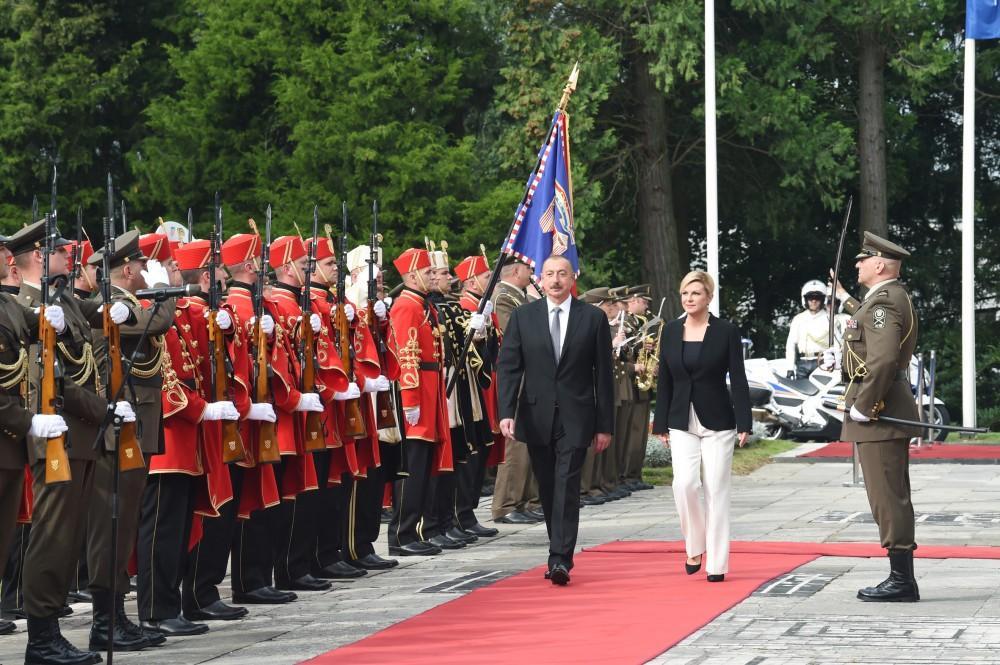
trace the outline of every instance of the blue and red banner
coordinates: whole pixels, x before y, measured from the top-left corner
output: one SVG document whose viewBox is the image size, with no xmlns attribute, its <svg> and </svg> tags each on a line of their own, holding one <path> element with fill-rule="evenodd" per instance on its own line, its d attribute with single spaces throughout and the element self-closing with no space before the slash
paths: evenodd
<svg viewBox="0 0 1000 665">
<path fill-rule="evenodd" d="M 967 0 L 966 29 L 965 35 L 967 39 L 982 40 L 1000 38 L 1000 0 Z"/>
<path fill-rule="evenodd" d="M 524 202 L 517 212 L 515 222 L 503 249 L 506 254 L 519 258 L 533 268 L 536 277 L 540 276 L 543 262 L 551 255 L 563 255 L 569 260 L 575 272 L 580 273 L 573 218 L 573 200 L 568 122 L 568 117 L 563 111 L 556 111 L 546 141 L 539 154 L 539 164 L 528 183 L 528 189 Z"/>
</svg>

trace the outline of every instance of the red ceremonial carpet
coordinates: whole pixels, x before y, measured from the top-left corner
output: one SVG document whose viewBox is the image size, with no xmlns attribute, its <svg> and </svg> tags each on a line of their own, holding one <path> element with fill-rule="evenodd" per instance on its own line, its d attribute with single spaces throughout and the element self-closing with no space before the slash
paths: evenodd
<svg viewBox="0 0 1000 665">
<path fill-rule="evenodd" d="M 663 652 L 744 599 L 763 584 L 820 556 L 885 557 L 878 544 L 833 543 L 733 542 L 729 573 L 722 584 L 708 584 L 703 571 L 690 577 L 683 572 L 683 542 L 618 541 L 586 550 L 577 556 L 570 585 L 557 588 L 544 579 L 542 566 L 500 581 L 443 604 L 354 643 L 316 657 L 309 663 L 388 663 L 425 664 L 513 663 L 520 665 L 543 663 L 642 663 Z M 921 546 L 916 556 L 934 558 L 1000 558 L 1000 548 Z"/>
<path fill-rule="evenodd" d="M 917 462 L 924 460 L 995 460 L 1000 461 L 1000 445 L 935 444 L 918 447 L 910 447 L 910 461 Z M 850 459 L 852 455 L 852 444 L 848 442 L 832 442 L 816 450 L 800 455 L 801 458 L 837 458 Z"/>
</svg>

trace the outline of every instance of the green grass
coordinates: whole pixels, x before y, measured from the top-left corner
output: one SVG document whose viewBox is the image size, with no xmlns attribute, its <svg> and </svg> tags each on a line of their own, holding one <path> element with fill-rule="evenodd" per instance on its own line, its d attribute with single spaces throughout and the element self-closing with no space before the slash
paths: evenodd
<svg viewBox="0 0 1000 665">
<path fill-rule="evenodd" d="M 737 475 L 746 475 L 770 462 L 772 456 L 793 449 L 797 444 L 791 441 L 779 440 L 761 440 L 744 448 L 735 448 L 733 464 L 733 473 Z M 643 480 L 654 485 L 669 485 L 672 481 L 673 473 L 672 466 L 654 468 L 646 467 L 643 471 Z"/>
<path fill-rule="evenodd" d="M 973 434 L 958 432 L 949 432 L 946 438 L 946 443 L 979 444 L 995 444 L 1000 443 L 1000 432 L 990 432 L 983 434 Z"/>
</svg>

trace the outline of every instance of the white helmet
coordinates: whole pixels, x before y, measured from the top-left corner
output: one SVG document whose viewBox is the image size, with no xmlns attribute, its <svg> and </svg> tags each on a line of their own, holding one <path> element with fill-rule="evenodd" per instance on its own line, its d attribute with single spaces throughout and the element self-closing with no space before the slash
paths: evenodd
<svg viewBox="0 0 1000 665">
<path fill-rule="evenodd" d="M 801 302 L 803 307 L 808 307 L 806 295 L 816 293 L 820 295 L 824 303 L 828 294 L 828 288 L 823 282 L 814 279 L 808 281 L 802 286 L 801 293 Z"/>
</svg>

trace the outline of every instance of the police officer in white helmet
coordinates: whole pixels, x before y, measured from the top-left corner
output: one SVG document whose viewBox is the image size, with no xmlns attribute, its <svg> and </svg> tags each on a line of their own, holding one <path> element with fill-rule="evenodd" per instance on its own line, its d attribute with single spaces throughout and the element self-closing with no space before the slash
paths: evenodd
<svg viewBox="0 0 1000 665">
<path fill-rule="evenodd" d="M 829 345 L 829 320 L 826 305 L 828 289 L 823 282 L 814 279 L 806 282 L 801 289 L 801 301 L 805 310 L 797 314 L 792 320 L 786 344 L 786 358 L 795 368 L 794 379 L 806 379 L 817 366 L 822 357 L 822 353 Z"/>
</svg>

